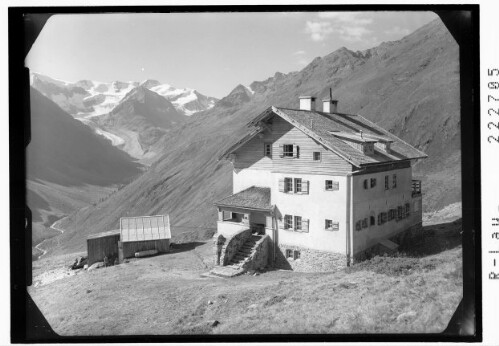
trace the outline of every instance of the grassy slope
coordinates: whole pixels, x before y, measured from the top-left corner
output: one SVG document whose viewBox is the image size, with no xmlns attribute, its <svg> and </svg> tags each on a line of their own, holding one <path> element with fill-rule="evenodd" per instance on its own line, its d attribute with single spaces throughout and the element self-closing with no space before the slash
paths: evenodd
<svg viewBox="0 0 499 346">
<path fill-rule="evenodd" d="M 252 87 L 256 92 L 251 101 L 229 107 L 220 105 L 208 111 L 197 114 L 175 131 L 176 135 L 162 139 L 158 144 L 165 153 L 147 172 L 111 198 L 95 208 L 89 208 L 71 216 L 62 226 L 68 230 L 64 237 L 64 245 L 58 252 L 80 251 L 84 249 L 86 235 L 115 228 L 121 216 L 166 213 L 171 215 L 173 235 L 189 229 L 174 226 L 215 228 L 216 215 L 213 202 L 231 193 L 232 169 L 228 161 L 217 162 L 217 158 L 228 145 L 238 139 L 246 131 L 245 123 L 271 105 L 297 107 L 299 94 L 323 95 L 329 86 L 333 86 L 334 94 L 340 101 L 340 110 L 363 114 L 427 152 L 431 158 L 416 166 L 415 175 L 424 178 L 424 210 L 437 209 L 460 199 L 459 112 L 458 47 L 441 22 L 435 21 L 396 43 L 382 45 L 363 56 L 343 48 L 323 58 L 318 58 L 301 71 L 286 75 L 278 74 L 266 81 L 253 83 Z"/>
<path fill-rule="evenodd" d="M 199 275 L 208 271 L 212 260 L 212 244 L 192 243 L 177 246 L 174 253 L 140 260 L 91 272 L 69 272 L 64 268 L 76 255 L 65 255 L 49 257 L 34 263 L 35 286 L 28 289 L 35 302 L 56 332 L 65 335 L 173 334 L 296 333 L 363 333 L 441 332 L 446 327 L 462 296 L 462 270 L 460 221 L 426 227 L 425 243 L 404 250 L 411 254 L 400 257 L 376 257 L 344 271 L 333 273 L 301 273 L 286 271 L 269 271 L 257 276 L 245 275 L 231 279 L 204 278 Z M 221 323 L 215 327 L 211 326 L 214 319 Z"/>
</svg>

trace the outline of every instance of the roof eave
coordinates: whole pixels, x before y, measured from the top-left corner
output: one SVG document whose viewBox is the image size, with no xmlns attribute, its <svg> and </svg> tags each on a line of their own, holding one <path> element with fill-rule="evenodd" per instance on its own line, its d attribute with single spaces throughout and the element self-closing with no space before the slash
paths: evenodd
<svg viewBox="0 0 499 346">
<path fill-rule="evenodd" d="M 239 206 L 223 204 L 221 203 L 215 202 L 214 205 L 218 207 L 234 208 L 250 210 L 255 211 L 260 211 L 271 212 L 272 210 L 272 205 L 269 209 L 263 208 L 256 208 L 244 206 Z"/>
</svg>

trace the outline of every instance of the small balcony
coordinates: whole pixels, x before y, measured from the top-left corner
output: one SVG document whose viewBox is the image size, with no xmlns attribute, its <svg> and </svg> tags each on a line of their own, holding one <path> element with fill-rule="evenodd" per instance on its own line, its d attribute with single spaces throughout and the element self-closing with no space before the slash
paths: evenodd
<svg viewBox="0 0 499 346">
<path fill-rule="evenodd" d="M 417 197 L 421 196 L 421 180 L 412 180 L 412 197 Z"/>
</svg>

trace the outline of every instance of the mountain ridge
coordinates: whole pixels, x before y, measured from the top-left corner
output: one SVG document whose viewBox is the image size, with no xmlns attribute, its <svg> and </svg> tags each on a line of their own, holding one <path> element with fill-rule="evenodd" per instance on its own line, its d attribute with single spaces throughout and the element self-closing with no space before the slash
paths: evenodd
<svg viewBox="0 0 499 346">
<path fill-rule="evenodd" d="M 121 214 L 146 215 L 157 213 L 169 213 L 172 221 L 172 233 L 177 234 L 188 227 L 210 229 L 216 227 L 216 211 L 212 202 L 231 194 L 232 168 L 229 162 L 216 160 L 225 149 L 247 132 L 246 123 L 271 105 L 298 109 L 298 96 L 305 94 L 320 98 L 329 94 L 329 88 L 333 89 L 333 97 L 339 100 L 339 112 L 361 114 L 429 155 L 428 159 L 415 163 L 414 176 L 423 180 L 424 210 L 435 210 L 460 199 L 460 123 L 458 46 L 440 21 L 436 20 L 398 41 L 372 48 L 368 54 L 356 57 L 343 49 L 314 60 L 300 71 L 275 75 L 263 81 L 255 81 L 249 85 L 254 94 L 240 84 L 213 108 L 194 115 L 183 125 L 177 128 L 175 136 L 162 138 L 157 143 L 163 150 L 148 171 L 122 190 L 95 208 L 86 209 L 72 215 L 64 221 L 63 227 L 73 234 L 77 223 L 84 232 L 70 240 L 63 247 L 74 250 L 83 247 L 77 239 L 90 232 L 105 231 L 116 227 Z"/>
<path fill-rule="evenodd" d="M 167 84 L 161 84 L 158 80 L 148 79 L 141 82 L 130 81 L 126 82 L 119 81 L 107 82 L 94 81 L 85 79 L 74 82 L 59 80 L 50 77 L 36 72 L 31 72 L 30 79 L 30 84 L 36 89 L 56 103 L 67 112 L 77 118 L 90 117 L 109 113 L 122 99 L 127 93 L 137 86 L 141 85 L 163 96 L 175 106 L 177 111 L 187 116 L 206 110 L 214 106 L 218 99 L 203 94 L 194 89 L 188 88 L 179 89 Z"/>
</svg>

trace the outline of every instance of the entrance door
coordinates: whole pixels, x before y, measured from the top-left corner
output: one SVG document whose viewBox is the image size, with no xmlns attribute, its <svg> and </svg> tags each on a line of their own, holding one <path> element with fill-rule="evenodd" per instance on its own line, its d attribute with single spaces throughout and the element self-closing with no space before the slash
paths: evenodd
<svg viewBox="0 0 499 346">
<path fill-rule="evenodd" d="M 257 233 L 259 235 L 264 235 L 265 233 L 265 225 L 263 224 L 254 223 L 251 225 L 252 233 Z"/>
</svg>

